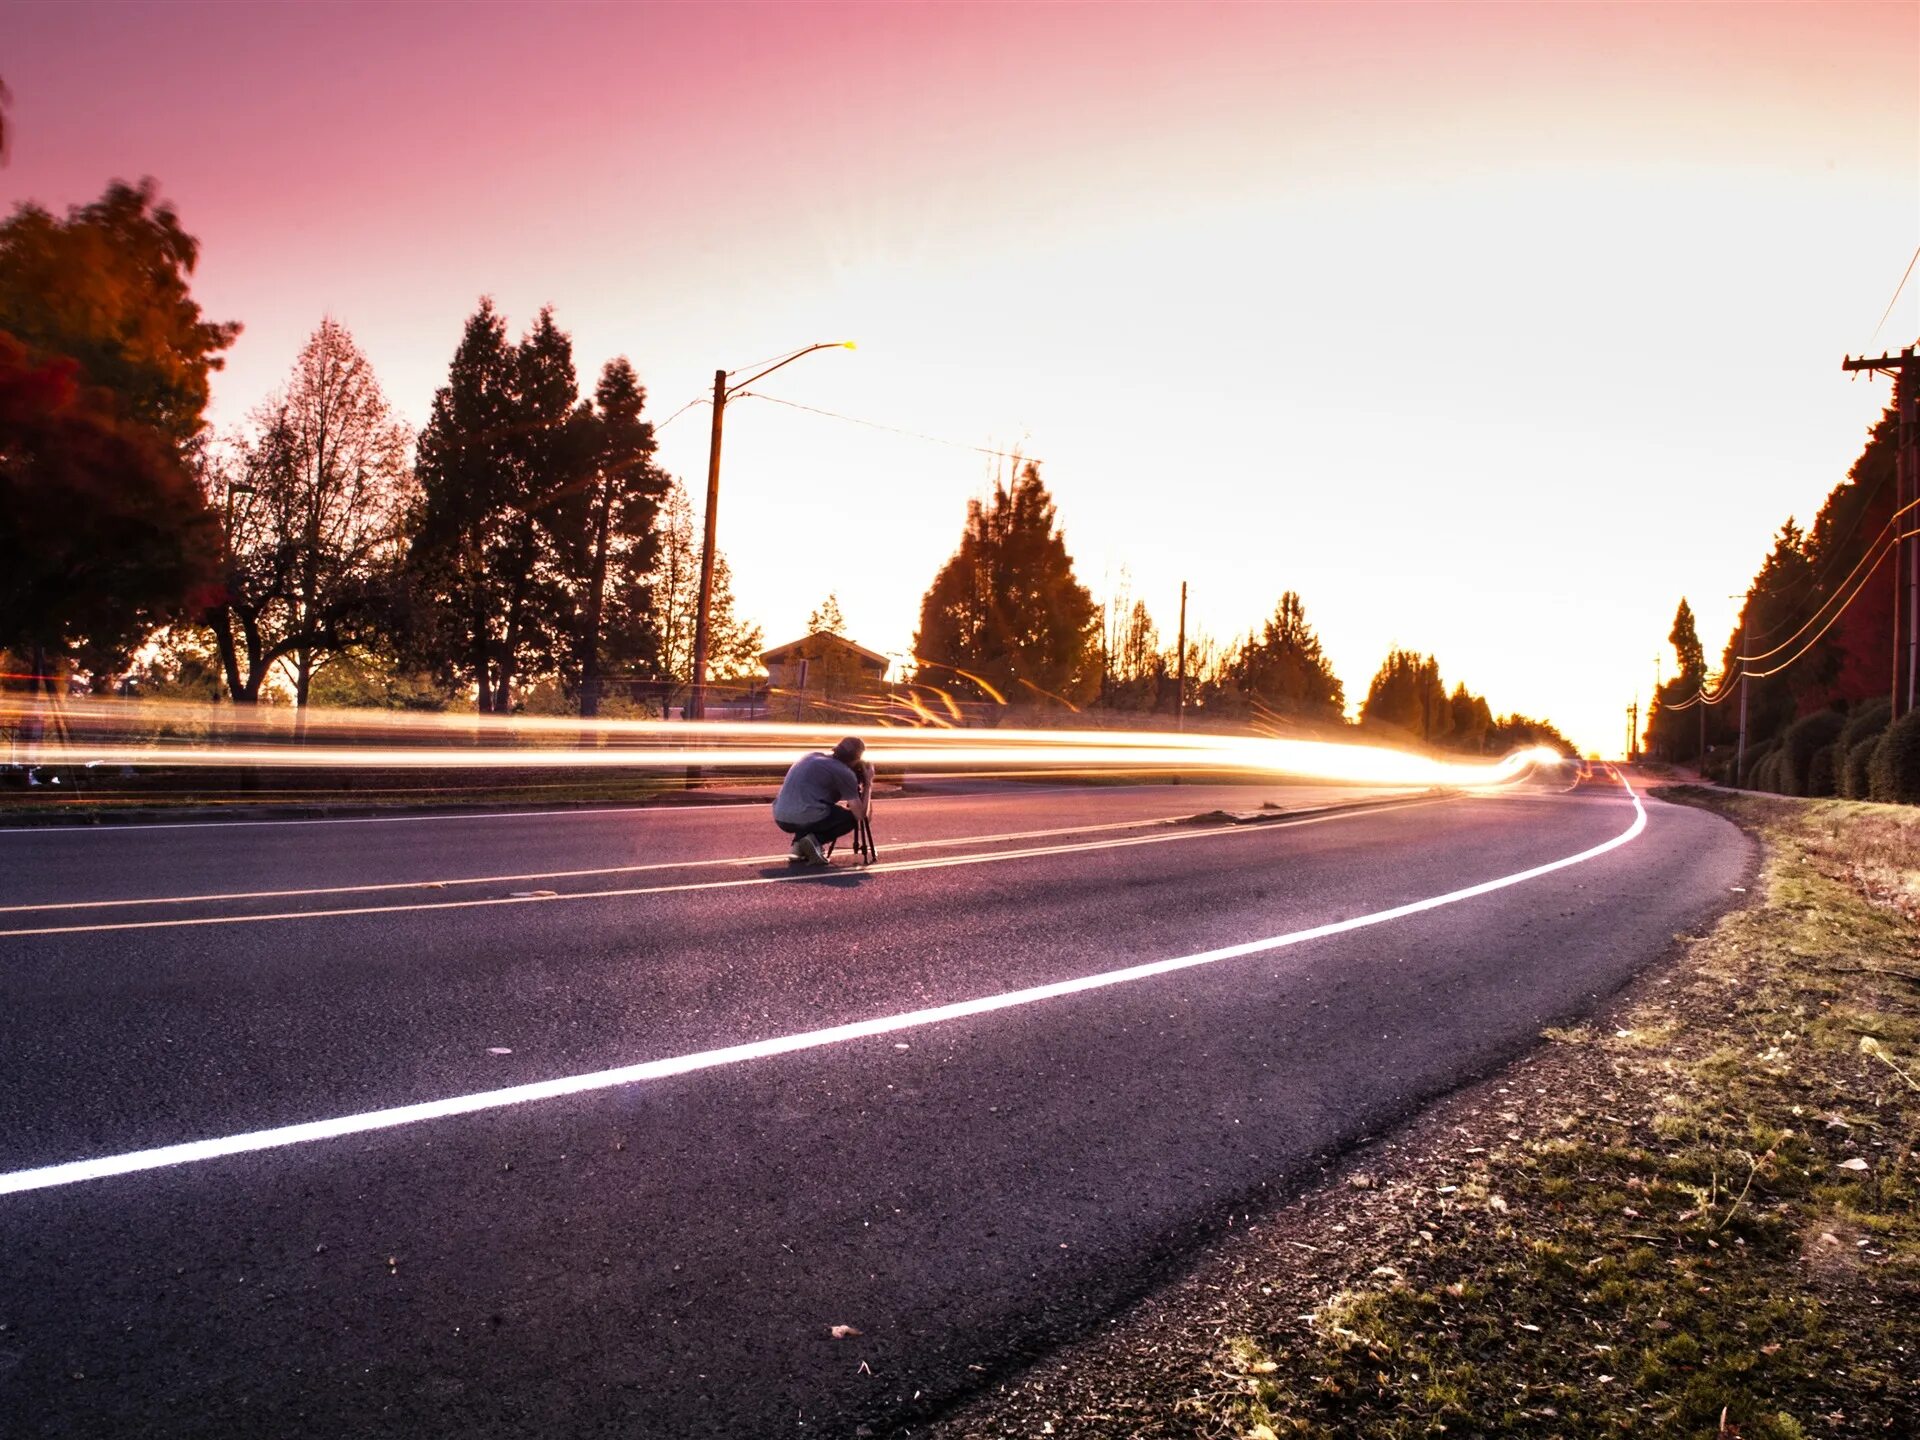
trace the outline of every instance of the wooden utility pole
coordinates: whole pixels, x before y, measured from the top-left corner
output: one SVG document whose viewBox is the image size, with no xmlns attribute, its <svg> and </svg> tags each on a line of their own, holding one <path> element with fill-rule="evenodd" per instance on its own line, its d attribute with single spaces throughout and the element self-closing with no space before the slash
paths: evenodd
<svg viewBox="0 0 1920 1440">
<path fill-rule="evenodd" d="M 1628 735 L 1625 759 L 1631 761 L 1636 757 L 1638 746 L 1638 728 L 1639 704 L 1637 696 L 1627 711 L 1628 723 Z"/>
<path fill-rule="evenodd" d="M 1181 594 L 1178 636 L 1177 677 L 1177 730 L 1184 731 L 1184 716 L 1186 705 L 1186 621 L 1188 584 L 1184 580 L 1181 585 Z"/>
<path fill-rule="evenodd" d="M 715 370 L 712 408 L 709 463 L 701 569 L 697 605 L 690 693 L 682 717 L 691 720 L 703 719 L 710 624 L 724 411 L 728 392 L 726 371 Z"/>
<path fill-rule="evenodd" d="M 1913 710 L 1916 699 L 1916 682 L 1920 677 L 1920 541 L 1897 533 L 1893 552 L 1895 591 L 1892 644 L 1891 707 L 1893 720 Z M 1904 347 L 1897 356 L 1885 353 L 1880 357 L 1844 357 L 1842 371 L 1888 373 L 1894 377 L 1897 425 L 1895 514 L 1899 515 L 1920 493 L 1920 364 L 1913 346 Z"/>
</svg>

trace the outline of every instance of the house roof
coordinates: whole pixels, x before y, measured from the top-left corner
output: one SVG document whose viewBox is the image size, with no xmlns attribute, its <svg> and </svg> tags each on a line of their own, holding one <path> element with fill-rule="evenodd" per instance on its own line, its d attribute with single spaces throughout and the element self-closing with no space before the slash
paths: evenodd
<svg viewBox="0 0 1920 1440">
<path fill-rule="evenodd" d="M 762 664 L 771 665 L 785 659 L 800 647 L 816 642 L 826 642 L 854 653 L 864 659 L 879 665 L 884 669 L 889 663 L 888 657 L 865 648 L 843 637 L 828 631 L 816 631 L 806 636 L 762 652 Z"/>
</svg>

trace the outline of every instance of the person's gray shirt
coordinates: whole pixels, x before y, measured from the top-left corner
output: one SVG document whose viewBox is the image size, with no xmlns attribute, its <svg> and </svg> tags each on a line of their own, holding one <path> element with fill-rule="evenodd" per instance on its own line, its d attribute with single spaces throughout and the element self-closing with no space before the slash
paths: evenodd
<svg viewBox="0 0 1920 1440">
<path fill-rule="evenodd" d="M 837 801 L 857 799 L 859 792 L 859 783 L 852 769 L 828 754 L 816 752 L 801 757 L 788 771 L 773 806 L 773 818 L 779 824 L 808 825 L 822 820 Z"/>
</svg>

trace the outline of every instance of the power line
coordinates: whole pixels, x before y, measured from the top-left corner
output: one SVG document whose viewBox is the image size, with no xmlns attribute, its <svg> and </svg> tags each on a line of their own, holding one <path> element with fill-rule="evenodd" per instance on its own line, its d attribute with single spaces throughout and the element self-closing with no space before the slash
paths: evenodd
<svg viewBox="0 0 1920 1440">
<path fill-rule="evenodd" d="M 847 415 L 758 392 L 742 392 L 737 398 L 758 398 L 773 403 L 877 430 L 923 441 L 1005 459 L 1029 461 L 1036 464 L 1042 463 L 1039 457 L 961 442 Z"/>
<path fill-rule="evenodd" d="M 1822 592 L 1842 561 L 1845 548 L 1854 537 L 1890 472 L 1883 471 L 1865 489 L 1844 534 L 1836 539 L 1829 539 L 1824 543 L 1821 568 L 1817 577 L 1805 572 L 1793 582 L 1798 587 L 1805 587 L 1816 593 Z M 1756 636 L 1747 636 L 1748 642 L 1767 639 L 1788 622 L 1790 615 L 1782 618 Z M 1814 537 L 1810 531 L 1806 538 L 1810 544 Z"/>
<path fill-rule="evenodd" d="M 702 394 L 682 406 L 666 419 L 653 426 L 653 432 L 657 433 L 689 410 L 699 405 L 711 403 L 708 397 Z"/>
<path fill-rule="evenodd" d="M 1868 341 L 1868 347 L 1876 341 L 1887 319 L 1891 314 L 1908 280 L 1912 275 L 1916 262 L 1920 262 L 1920 246 L 1917 246 L 1914 255 L 1911 259 L 1894 293 Z"/>
<path fill-rule="evenodd" d="M 1903 516 L 1920 505 L 1920 500 L 1915 500 L 1902 507 L 1891 516 L 1881 531 L 1869 545 L 1859 561 L 1835 590 L 1835 594 L 1850 584 L 1870 560 L 1877 566 L 1880 555 L 1876 553 L 1881 545 Z M 1736 660 L 1746 662 L 1768 659 L 1791 644 L 1813 624 L 1833 601 L 1831 594 L 1800 626 L 1794 633 L 1768 651 L 1736 655 Z"/>
<path fill-rule="evenodd" d="M 1895 534 L 1882 545 L 1879 540 L 1861 563 L 1868 569 L 1841 604 L 1819 629 L 1794 655 L 1764 670 L 1750 669 L 1750 660 L 1767 658 L 1785 646 L 1755 657 L 1736 657 L 1737 668 L 1723 676 L 1710 695 L 1703 685 L 1684 702 L 1662 705 L 1664 710 L 1677 712 L 1692 708 L 1696 704 L 1717 705 L 1730 695 L 1737 679 L 1763 679 L 1781 673 L 1805 657 L 1836 623 L 1872 579 L 1879 563 L 1903 541 L 1920 536 L 1920 527 Z"/>
</svg>

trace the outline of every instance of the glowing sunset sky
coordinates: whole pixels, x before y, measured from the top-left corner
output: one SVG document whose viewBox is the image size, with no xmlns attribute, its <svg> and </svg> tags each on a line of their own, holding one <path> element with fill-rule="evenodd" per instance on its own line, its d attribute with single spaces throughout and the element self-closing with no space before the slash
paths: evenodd
<svg viewBox="0 0 1920 1440">
<path fill-rule="evenodd" d="M 890 425 L 1039 456 L 1082 578 L 1101 597 L 1124 565 L 1170 638 L 1181 579 L 1192 582 L 1192 623 L 1227 639 L 1299 589 L 1355 704 L 1390 643 L 1428 650 L 1496 707 L 1549 715 L 1584 746 L 1617 752 L 1636 689 L 1644 703 L 1677 598 L 1690 596 L 1714 654 L 1780 520 L 1811 515 L 1854 457 L 1889 390 L 1839 374 L 1842 353 L 1863 349 L 1920 235 L 1920 6 L 1064 6 L 34 5 L 0 10 L 0 72 L 13 92 L 16 137 L 0 200 L 64 207 L 94 198 L 110 178 L 155 175 L 205 249 L 194 288 L 211 316 L 247 326 L 215 388 L 215 422 L 233 425 L 277 383 L 323 313 L 351 328 L 399 410 L 419 425 L 477 297 L 492 294 L 517 333 L 550 301 L 590 385 L 605 358 L 630 354 L 662 419 L 729 369 L 818 340 L 858 340 L 782 371 L 767 393 Z M 862 644 L 906 652 L 922 595 L 989 474 L 984 456 L 747 401 L 729 412 L 720 531 L 745 612 L 782 642 L 831 588 Z M 662 433 L 662 459 L 698 493 L 705 475 L 706 412 L 693 411 Z M 1920 285 L 1912 285 L 1871 348 L 1910 344 L 1920 332 Z"/>
</svg>

